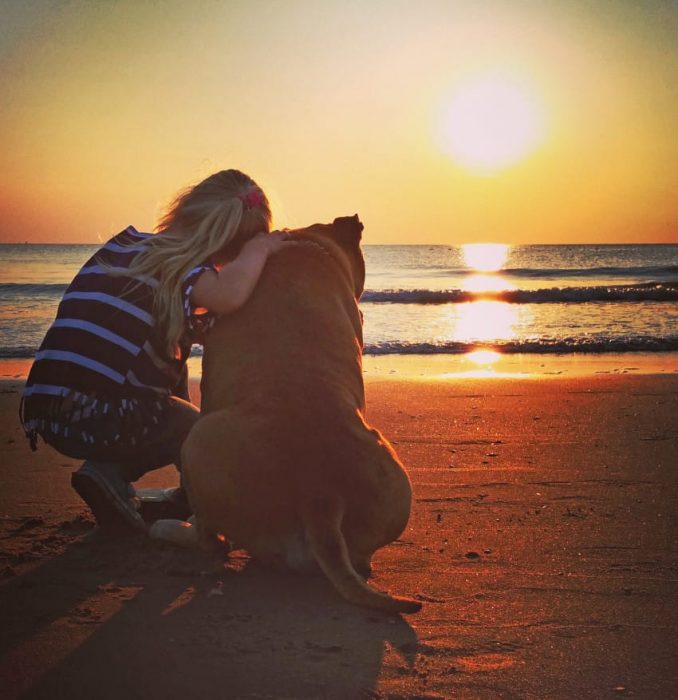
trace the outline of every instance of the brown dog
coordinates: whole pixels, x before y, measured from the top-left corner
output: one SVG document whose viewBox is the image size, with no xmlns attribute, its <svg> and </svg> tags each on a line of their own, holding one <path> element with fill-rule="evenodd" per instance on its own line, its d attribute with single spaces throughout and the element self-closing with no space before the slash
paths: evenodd
<svg viewBox="0 0 678 700">
<path fill-rule="evenodd" d="M 190 433 L 182 452 L 184 482 L 195 514 L 201 543 L 207 547 L 220 532 L 261 561 L 301 571 L 315 569 L 317 564 L 346 599 L 357 604 L 389 611 L 414 612 L 422 607 L 416 600 L 394 597 L 371 588 L 357 572 L 368 574 L 373 553 L 402 534 L 410 514 L 411 486 L 407 475 L 387 439 L 364 422 L 364 390 L 361 366 L 362 319 L 356 302 L 363 290 L 365 271 L 360 245 L 362 225 L 356 215 L 290 232 L 294 240 L 270 259 L 254 293 L 242 309 L 219 320 L 205 340 L 202 384 L 202 416 Z"/>
</svg>

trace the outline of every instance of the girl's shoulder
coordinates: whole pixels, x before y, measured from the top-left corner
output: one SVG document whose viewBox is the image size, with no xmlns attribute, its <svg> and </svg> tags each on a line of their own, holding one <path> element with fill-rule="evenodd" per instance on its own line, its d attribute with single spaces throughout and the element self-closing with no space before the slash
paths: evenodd
<svg viewBox="0 0 678 700">
<path fill-rule="evenodd" d="M 145 242 L 149 240 L 154 234 L 140 232 L 132 226 L 129 226 L 105 242 L 101 246 L 83 266 L 77 276 L 108 272 L 113 268 L 119 271 L 130 267 L 145 247 Z"/>
<path fill-rule="evenodd" d="M 109 262 L 109 258 L 113 257 L 118 264 L 123 260 L 130 262 L 140 251 L 144 249 L 144 244 L 155 234 L 140 232 L 132 226 L 129 226 L 112 237 L 101 246 L 93 258 Z"/>
<path fill-rule="evenodd" d="M 138 231 L 135 227 L 130 225 L 111 238 L 101 247 L 105 248 L 111 244 L 115 245 L 132 246 L 143 243 L 156 234 Z"/>
</svg>

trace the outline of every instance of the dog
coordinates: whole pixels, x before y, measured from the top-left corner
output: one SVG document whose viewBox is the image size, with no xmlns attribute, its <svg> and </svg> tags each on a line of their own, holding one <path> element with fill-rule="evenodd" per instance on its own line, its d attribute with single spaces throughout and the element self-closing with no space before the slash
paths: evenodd
<svg viewBox="0 0 678 700">
<path fill-rule="evenodd" d="M 369 575 L 372 555 L 379 548 L 399 538 L 409 520 L 412 492 L 409 478 L 390 443 L 364 420 L 365 399 L 362 372 L 362 316 L 357 304 L 364 287 L 365 267 L 360 245 L 363 226 L 357 215 L 289 232 L 291 241 L 269 259 L 253 294 L 241 309 L 220 319 L 207 334 L 204 345 L 202 391 L 202 415 L 189 434 L 182 451 L 182 478 L 196 519 L 198 540 L 204 548 L 211 548 L 220 534 L 264 563 L 299 572 L 321 569 L 343 598 L 355 604 L 392 612 L 415 612 L 422 607 L 416 600 L 393 596 L 370 587 L 363 578 Z"/>
</svg>

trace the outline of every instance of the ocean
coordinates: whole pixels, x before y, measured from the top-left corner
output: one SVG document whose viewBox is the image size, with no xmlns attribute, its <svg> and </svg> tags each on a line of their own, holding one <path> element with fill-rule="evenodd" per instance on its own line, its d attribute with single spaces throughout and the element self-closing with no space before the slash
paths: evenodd
<svg viewBox="0 0 678 700">
<path fill-rule="evenodd" d="M 457 355 L 481 349 L 505 353 L 532 353 L 551 354 L 648 352 L 653 353 L 678 351 L 678 244 L 655 245 L 481 245 L 459 246 L 406 245 L 364 245 L 367 275 L 361 306 L 365 322 L 365 355 Z M 78 269 L 97 250 L 97 245 L 0 244 L 0 358 L 32 358 L 55 314 L 61 296 Z"/>
</svg>

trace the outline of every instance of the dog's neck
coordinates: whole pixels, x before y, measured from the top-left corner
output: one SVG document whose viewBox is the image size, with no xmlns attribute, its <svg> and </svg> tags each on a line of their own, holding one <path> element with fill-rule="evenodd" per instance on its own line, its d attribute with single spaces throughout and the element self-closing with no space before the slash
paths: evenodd
<svg viewBox="0 0 678 700">
<path fill-rule="evenodd" d="M 348 284 L 351 289 L 355 291 L 355 283 L 353 270 L 348 259 L 348 255 L 344 253 L 339 245 L 328 239 L 321 237 L 305 237 L 300 236 L 292 239 L 293 245 L 316 251 L 322 255 L 340 270 L 342 276 Z M 333 247 L 336 252 L 331 251 Z"/>
</svg>

